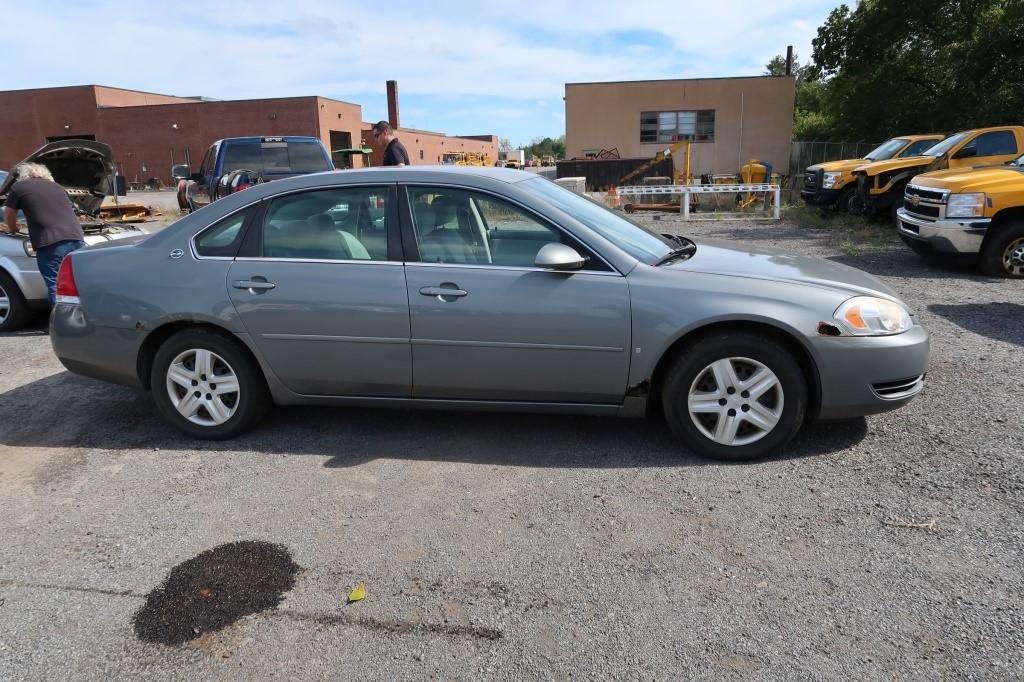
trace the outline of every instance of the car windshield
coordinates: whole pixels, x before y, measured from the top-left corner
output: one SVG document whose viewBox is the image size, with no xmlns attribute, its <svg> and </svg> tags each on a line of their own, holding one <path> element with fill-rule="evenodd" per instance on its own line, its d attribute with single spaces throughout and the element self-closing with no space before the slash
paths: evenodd
<svg viewBox="0 0 1024 682">
<path fill-rule="evenodd" d="M 924 155 L 937 157 L 943 155 L 971 133 L 965 131 L 951 136 L 945 139 L 923 152 Z"/>
<path fill-rule="evenodd" d="M 894 157 L 903 147 L 907 143 L 907 139 L 895 138 L 883 143 L 867 154 L 864 158 L 873 161 L 886 160 Z"/>
<path fill-rule="evenodd" d="M 545 178 L 539 177 L 518 184 L 522 189 L 540 198 L 571 216 L 635 258 L 648 263 L 656 263 L 673 249 L 672 241 L 592 201 Z"/>
<path fill-rule="evenodd" d="M 1024 154 L 1009 163 L 1009 165 L 1016 166 L 1014 167 L 1024 168 Z M 0 182 L 2 182 L 2 176 L 0 176 Z"/>
</svg>

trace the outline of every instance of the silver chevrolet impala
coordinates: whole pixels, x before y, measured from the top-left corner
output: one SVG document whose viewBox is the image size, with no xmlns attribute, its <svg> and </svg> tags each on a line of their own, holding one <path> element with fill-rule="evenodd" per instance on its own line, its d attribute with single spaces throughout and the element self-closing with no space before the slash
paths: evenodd
<svg viewBox="0 0 1024 682">
<path fill-rule="evenodd" d="M 175 427 L 196 438 L 227 439 L 254 427 L 272 404 L 410 407 L 641 416 L 660 410 L 684 446 L 705 457 L 735 460 L 752 459 L 781 449 L 808 420 L 849 418 L 900 408 L 923 389 L 928 360 L 928 335 L 889 288 L 866 273 L 831 262 L 657 234 L 541 177 L 501 168 L 409 167 L 321 173 L 257 186 L 211 204 L 153 236 L 90 247 L 65 258 L 58 280 L 58 302 L 51 316 L 51 340 L 58 358 L 72 372 L 150 390 L 158 410 Z"/>
</svg>

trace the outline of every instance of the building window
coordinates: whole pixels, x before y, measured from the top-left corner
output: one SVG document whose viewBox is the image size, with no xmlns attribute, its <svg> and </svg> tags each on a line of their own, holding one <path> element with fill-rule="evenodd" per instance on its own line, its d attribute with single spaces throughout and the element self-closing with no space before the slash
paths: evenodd
<svg viewBox="0 0 1024 682">
<path fill-rule="evenodd" d="M 710 110 L 691 111 L 641 112 L 640 139 L 642 144 L 668 143 L 686 140 L 697 142 L 714 142 L 715 110 Z"/>
<path fill-rule="evenodd" d="M 421 150 L 419 150 L 419 156 L 420 160 L 424 160 L 424 152 L 421 148 Z"/>
</svg>

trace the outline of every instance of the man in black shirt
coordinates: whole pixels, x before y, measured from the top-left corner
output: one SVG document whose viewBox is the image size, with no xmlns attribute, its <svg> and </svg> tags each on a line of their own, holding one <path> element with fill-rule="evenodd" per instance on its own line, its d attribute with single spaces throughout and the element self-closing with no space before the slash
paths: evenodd
<svg viewBox="0 0 1024 682">
<path fill-rule="evenodd" d="M 373 126 L 372 131 L 374 139 L 380 144 L 384 144 L 383 163 L 384 166 L 402 166 L 411 165 L 410 158 L 406 149 L 402 143 L 398 140 L 397 135 L 388 122 L 384 121 L 380 121 Z"/>
<path fill-rule="evenodd" d="M 8 234 L 18 234 L 17 214 L 20 209 L 24 212 L 32 246 L 36 253 L 37 265 L 46 283 L 51 306 L 55 302 L 57 273 L 65 255 L 85 246 L 83 231 L 66 190 L 55 182 L 49 170 L 44 165 L 33 163 L 22 163 L 15 170 L 18 180 L 12 185 L 5 202 L 4 221 Z"/>
</svg>

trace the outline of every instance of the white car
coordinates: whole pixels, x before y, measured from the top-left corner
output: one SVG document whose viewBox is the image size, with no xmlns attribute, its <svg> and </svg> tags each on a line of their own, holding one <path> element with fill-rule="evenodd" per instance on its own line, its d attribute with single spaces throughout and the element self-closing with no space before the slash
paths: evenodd
<svg viewBox="0 0 1024 682">
<path fill-rule="evenodd" d="M 90 245 L 145 234 L 140 228 L 130 224 L 107 224 L 94 217 L 109 190 L 113 173 L 112 155 L 109 145 L 89 140 L 66 140 L 47 144 L 24 161 L 39 163 L 49 168 L 56 181 L 66 189 L 81 218 L 86 243 Z M 12 332 L 29 322 L 31 310 L 45 310 L 49 306 L 46 286 L 36 264 L 35 255 L 27 235 L 26 225 L 17 236 L 0 233 L 0 332 Z M 4 201 L 16 178 L 0 170 L 0 206 Z"/>
</svg>

